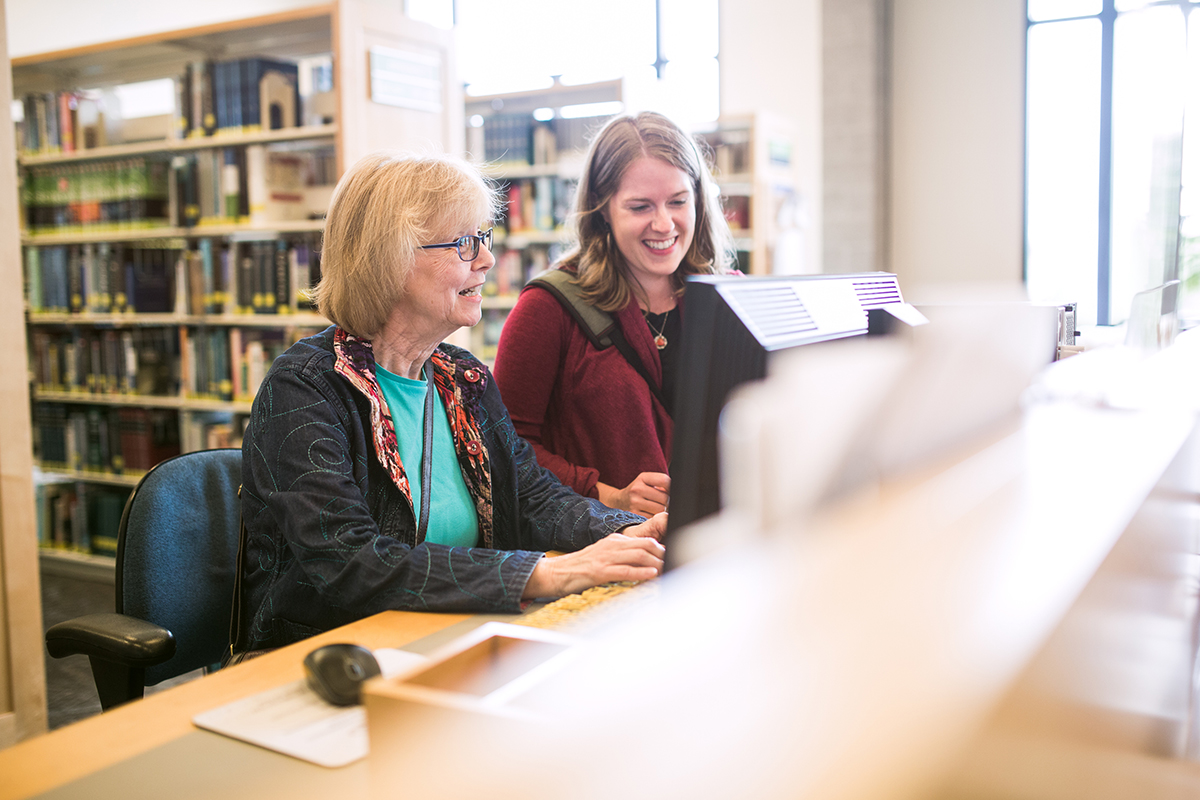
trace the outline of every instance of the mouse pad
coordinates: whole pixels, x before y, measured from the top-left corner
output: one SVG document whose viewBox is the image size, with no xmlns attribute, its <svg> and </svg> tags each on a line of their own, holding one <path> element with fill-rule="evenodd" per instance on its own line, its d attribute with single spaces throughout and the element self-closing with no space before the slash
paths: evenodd
<svg viewBox="0 0 1200 800">
<path fill-rule="evenodd" d="M 338 707 L 324 701 L 302 679 L 273 688 L 193 716 L 193 723 L 199 727 L 326 767 L 340 767 L 365 757 L 369 751 L 365 710 L 363 706 Z M 382 649 L 373 651 L 385 677 L 399 673 L 425 660 L 425 656 L 397 649 Z"/>
</svg>

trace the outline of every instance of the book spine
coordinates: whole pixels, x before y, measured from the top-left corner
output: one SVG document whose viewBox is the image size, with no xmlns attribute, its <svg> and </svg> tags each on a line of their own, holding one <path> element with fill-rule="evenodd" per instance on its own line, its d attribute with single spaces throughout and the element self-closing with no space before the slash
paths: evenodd
<svg viewBox="0 0 1200 800">
<path fill-rule="evenodd" d="M 25 254 L 26 304 L 29 313 L 38 313 L 45 309 L 43 289 L 41 258 L 41 248 L 34 246 L 26 247 Z"/>
<path fill-rule="evenodd" d="M 214 314 L 220 313 L 219 290 L 216 284 L 216 277 L 214 267 L 212 239 L 201 239 L 198 244 L 198 250 L 197 254 L 200 262 L 201 284 L 203 296 L 202 313 Z"/>
<path fill-rule="evenodd" d="M 267 221 L 267 204 L 269 197 L 267 182 L 267 158 L 265 146 L 261 145 L 250 145 L 245 148 L 246 154 L 247 192 L 249 208 L 249 221 L 251 225 L 264 225 Z"/>
<path fill-rule="evenodd" d="M 289 290 L 291 273 L 289 259 L 289 250 L 287 242 L 280 239 L 276 244 L 274 255 L 274 274 L 273 278 L 274 292 L 273 304 L 275 312 L 281 314 L 289 313 L 292 309 L 291 300 L 295 293 Z"/>
</svg>

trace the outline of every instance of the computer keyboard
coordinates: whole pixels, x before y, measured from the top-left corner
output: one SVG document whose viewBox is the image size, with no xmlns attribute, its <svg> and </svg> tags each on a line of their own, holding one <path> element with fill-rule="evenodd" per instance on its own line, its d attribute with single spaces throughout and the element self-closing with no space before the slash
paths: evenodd
<svg viewBox="0 0 1200 800">
<path fill-rule="evenodd" d="M 621 581 L 594 586 L 582 592 L 563 597 L 513 620 L 513 624 L 578 633 L 628 612 L 636 606 L 657 595 L 657 582 Z"/>
</svg>

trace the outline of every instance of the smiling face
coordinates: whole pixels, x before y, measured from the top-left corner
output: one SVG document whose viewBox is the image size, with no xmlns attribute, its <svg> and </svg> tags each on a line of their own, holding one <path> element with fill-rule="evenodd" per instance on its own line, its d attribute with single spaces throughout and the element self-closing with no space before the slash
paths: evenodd
<svg viewBox="0 0 1200 800">
<path fill-rule="evenodd" d="M 628 264 L 632 278 L 645 288 L 668 279 L 674 274 L 691 245 L 695 227 L 696 209 L 692 182 L 684 171 L 657 158 L 643 157 L 633 161 L 622 177 L 617 189 L 603 211 L 603 216 L 611 228 L 615 243 Z"/>
<path fill-rule="evenodd" d="M 475 326 L 481 320 L 482 289 L 487 271 L 495 264 L 494 255 L 481 243 L 478 256 L 471 262 L 462 261 L 454 248 L 419 249 L 397 307 L 408 330 L 435 343 L 441 341 L 459 328 Z M 479 227 L 450 230 L 439 242 L 453 241 L 464 235 L 478 233 Z"/>
</svg>

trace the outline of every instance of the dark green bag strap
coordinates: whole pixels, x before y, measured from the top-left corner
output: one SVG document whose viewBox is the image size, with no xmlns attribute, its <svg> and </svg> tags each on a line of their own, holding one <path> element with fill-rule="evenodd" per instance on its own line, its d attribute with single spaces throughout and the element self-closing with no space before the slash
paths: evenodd
<svg viewBox="0 0 1200 800">
<path fill-rule="evenodd" d="M 629 345 L 615 319 L 609 314 L 585 302 L 573 275 L 561 269 L 550 269 L 530 279 L 526 286 L 536 285 L 549 291 L 569 313 L 595 347 L 600 350 L 615 346 L 625 359 L 641 376 L 654 396 L 663 407 L 667 408 L 664 398 L 642 361 Z"/>
<path fill-rule="evenodd" d="M 561 269 L 551 269 L 532 277 L 526 285 L 536 285 L 549 291 L 569 313 L 597 349 L 605 349 L 614 344 L 611 334 L 617 326 L 615 319 L 609 314 L 594 307 L 583 300 L 579 286 L 575 281 L 573 275 Z"/>
</svg>

